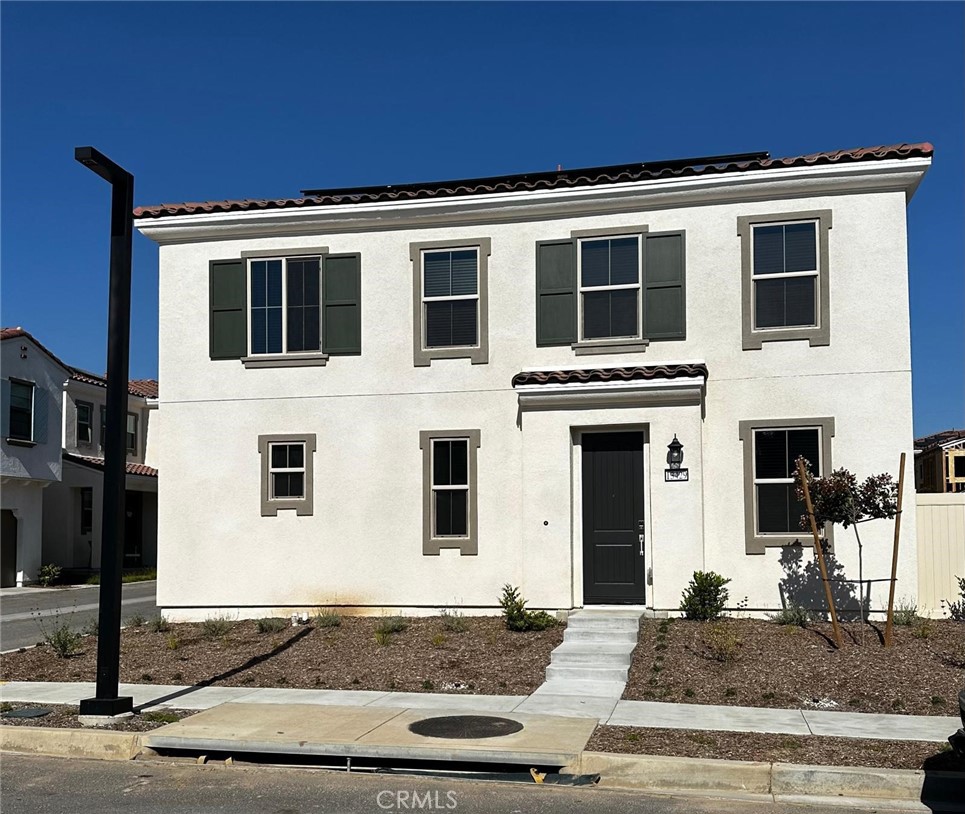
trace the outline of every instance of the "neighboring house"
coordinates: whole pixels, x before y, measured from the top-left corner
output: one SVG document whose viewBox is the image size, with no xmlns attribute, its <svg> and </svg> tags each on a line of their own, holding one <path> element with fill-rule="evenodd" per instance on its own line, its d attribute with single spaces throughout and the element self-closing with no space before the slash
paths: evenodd
<svg viewBox="0 0 965 814">
<path fill-rule="evenodd" d="M 965 429 L 952 429 L 915 439 L 915 480 L 916 490 L 920 493 L 934 493 L 965 492 Z"/>
<path fill-rule="evenodd" d="M 136 227 L 160 245 L 160 373 L 166 383 L 162 400 L 164 485 L 159 494 L 159 602 L 173 618 L 201 618 L 223 611 L 251 617 L 328 605 L 367 610 L 396 608 L 415 613 L 451 606 L 492 612 L 503 584 L 518 584 L 532 607 L 559 609 L 620 602 L 674 611 L 694 570 L 715 570 L 730 578 L 731 603 L 759 613 L 789 601 L 818 606 L 823 600 L 790 478 L 794 460 L 804 454 L 820 474 L 842 465 L 859 473 L 895 472 L 901 452 L 913 449 L 905 207 L 931 163 L 931 144 L 906 144 L 777 159 L 751 154 L 421 184 L 308 191 L 293 199 L 172 204 L 136 209 Z M 890 572 L 892 524 L 871 522 L 865 530 L 864 576 L 884 579 Z M 898 595 L 914 595 L 916 587 L 915 513 L 903 519 Z M 838 534 L 835 577 L 857 578 L 857 552 L 849 537 Z M 875 583 L 869 600 L 876 611 L 885 604 L 888 583 Z M 666 463 L 677 439 L 684 462 Z M 915 505 L 909 478 L 904 505 Z"/>
<path fill-rule="evenodd" d="M 99 570 L 104 461 L 103 454 L 106 378 L 65 365 L 22 328 L 3 329 L 3 505 L 4 585 L 34 582 L 41 563 L 53 563 L 65 569 Z M 128 384 L 125 567 L 151 566 L 156 563 L 157 517 L 157 469 L 153 466 L 156 441 L 151 418 L 157 399 L 157 381 L 136 379 Z M 33 386 L 33 437 L 29 442 L 22 437 L 26 431 L 26 387 Z M 16 571 L 6 564 L 15 560 Z M 41 427 L 48 428 L 44 438 Z"/>
</svg>

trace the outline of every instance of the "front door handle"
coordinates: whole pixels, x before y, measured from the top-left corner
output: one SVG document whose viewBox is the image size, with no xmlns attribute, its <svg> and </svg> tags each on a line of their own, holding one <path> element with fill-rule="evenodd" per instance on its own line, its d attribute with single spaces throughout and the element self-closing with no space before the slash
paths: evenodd
<svg viewBox="0 0 965 814">
<path fill-rule="evenodd" d="M 639 552 L 640 556 L 644 556 L 644 548 L 645 534 L 641 532 L 638 536 L 640 547 Z"/>
</svg>

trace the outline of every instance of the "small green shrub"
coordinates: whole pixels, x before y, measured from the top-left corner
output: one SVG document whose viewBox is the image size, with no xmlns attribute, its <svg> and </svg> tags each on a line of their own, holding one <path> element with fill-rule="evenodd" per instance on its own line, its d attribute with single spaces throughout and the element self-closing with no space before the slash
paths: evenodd
<svg viewBox="0 0 965 814">
<path fill-rule="evenodd" d="M 919 620 L 918 606 L 909 600 L 902 598 L 897 602 L 893 612 L 893 623 L 898 626 L 912 626 Z"/>
<path fill-rule="evenodd" d="M 718 622 L 707 627 L 702 637 L 706 653 L 712 659 L 726 664 L 737 659 L 743 642 L 730 625 L 725 622 Z"/>
<path fill-rule="evenodd" d="M 684 696 L 688 698 L 692 698 L 695 697 L 695 692 L 693 689 L 689 688 L 685 688 L 683 692 Z"/>
<path fill-rule="evenodd" d="M 279 632 L 289 626 L 289 620 L 277 617 L 267 617 L 256 620 L 257 629 L 259 634 L 274 633 Z"/>
<path fill-rule="evenodd" d="M 388 616 L 381 618 L 377 624 L 375 629 L 377 633 L 381 632 L 387 634 L 401 633 L 406 630 L 409 625 L 408 620 L 400 616 Z"/>
<path fill-rule="evenodd" d="M 14 708 L 12 704 L 8 702 L 0 702 L 0 713 L 5 713 L 13 710 Z"/>
<path fill-rule="evenodd" d="M 180 717 L 175 713 L 167 711 L 150 711 L 152 712 L 147 712 L 142 715 L 143 720 L 155 723 L 161 723 L 165 724 L 174 723 L 180 720 Z"/>
<path fill-rule="evenodd" d="M 314 623 L 317 628 L 322 628 L 339 627 L 341 624 L 341 617 L 333 608 L 327 608 L 319 611 L 314 617 Z"/>
<path fill-rule="evenodd" d="M 959 590 L 959 599 L 954 601 L 948 601 L 942 600 L 942 604 L 945 610 L 952 620 L 960 622 L 965 622 L 965 578 L 956 576 Z"/>
<path fill-rule="evenodd" d="M 715 620 L 720 617 L 728 599 L 728 591 L 725 586 L 731 581 L 714 572 L 695 571 L 691 581 L 683 593 L 680 608 L 684 613 L 687 619 L 701 621 Z"/>
<path fill-rule="evenodd" d="M 925 618 L 919 618 L 912 627 L 912 637 L 923 640 L 930 638 L 934 630 L 934 624 L 931 619 Z"/>
<path fill-rule="evenodd" d="M 933 706 L 941 706 L 945 704 L 945 700 L 942 696 L 932 695 L 930 701 Z"/>
<path fill-rule="evenodd" d="M 156 633 L 162 633 L 170 631 L 170 624 L 166 618 L 162 615 L 157 615 L 151 619 L 149 624 L 152 631 Z"/>
<path fill-rule="evenodd" d="M 444 608 L 440 610 L 440 615 L 443 627 L 446 631 L 453 632 L 464 632 L 468 630 L 469 626 L 468 620 L 457 610 L 451 610 Z"/>
<path fill-rule="evenodd" d="M 502 596 L 499 601 L 502 608 L 506 628 L 515 632 L 540 631 L 555 627 L 560 623 L 557 619 L 544 611 L 532 611 L 525 609 L 526 601 L 520 596 L 519 589 L 507 583 L 503 588 Z"/>
<path fill-rule="evenodd" d="M 153 677 L 151 674 L 147 673 L 143 673 L 141 676 L 141 680 L 145 682 L 149 682 L 153 681 Z"/>
<path fill-rule="evenodd" d="M 730 687 L 725 689 L 724 696 L 730 698 L 736 697 L 737 693 L 735 688 Z"/>
<path fill-rule="evenodd" d="M 166 638 L 165 643 L 167 650 L 177 650 L 180 646 L 180 640 L 178 636 L 174 633 L 170 633 Z"/>
<path fill-rule="evenodd" d="M 386 646 L 390 644 L 391 638 L 391 633 L 381 630 L 376 629 L 374 636 L 376 643 L 380 646 Z"/>
<path fill-rule="evenodd" d="M 231 630 L 234 622 L 225 616 L 208 617 L 202 622 L 201 629 L 204 638 L 211 639 L 222 637 L 227 635 Z"/>
<path fill-rule="evenodd" d="M 446 636 L 442 633 L 436 633 L 431 637 L 431 642 L 434 647 L 441 647 L 446 641 Z"/>
<path fill-rule="evenodd" d="M 423 681 L 422 686 L 423 690 L 430 691 L 434 690 L 434 684 L 431 680 L 427 679 Z"/>
<path fill-rule="evenodd" d="M 69 658 L 78 652 L 83 634 L 73 630 L 69 622 L 62 620 L 56 616 L 51 628 L 42 627 L 43 641 L 50 646 L 59 658 Z"/>
<path fill-rule="evenodd" d="M 52 563 L 48 563 L 39 569 L 37 578 L 40 585 L 44 587 L 50 587 L 57 581 L 60 576 L 62 569 L 58 566 Z"/>
<path fill-rule="evenodd" d="M 773 614 L 768 615 L 770 619 L 778 625 L 787 626 L 795 626 L 803 628 L 809 627 L 816 619 L 813 612 L 799 605 L 792 604 Z"/>
<path fill-rule="evenodd" d="M 127 618 L 126 622 L 127 626 L 136 628 L 141 627 L 145 624 L 146 620 L 144 616 L 138 612 L 136 612 Z"/>
<path fill-rule="evenodd" d="M 183 680 L 183 674 L 180 672 L 176 672 L 171 675 L 171 681 L 178 683 Z"/>
</svg>

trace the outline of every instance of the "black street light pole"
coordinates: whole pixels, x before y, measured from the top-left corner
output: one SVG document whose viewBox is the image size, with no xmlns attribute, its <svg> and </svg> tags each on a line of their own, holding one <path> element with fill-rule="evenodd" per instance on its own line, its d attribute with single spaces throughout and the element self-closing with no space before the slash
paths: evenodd
<svg viewBox="0 0 965 814">
<path fill-rule="evenodd" d="M 121 578 L 125 524 L 126 445 L 125 436 L 128 390 L 133 211 L 133 176 L 92 147 L 75 147 L 75 158 L 112 185 L 109 304 L 105 458 L 99 608 L 96 697 L 80 700 L 80 715 L 113 716 L 132 712 L 132 697 L 119 697 L 119 664 L 121 608 Z"/>
</svg>

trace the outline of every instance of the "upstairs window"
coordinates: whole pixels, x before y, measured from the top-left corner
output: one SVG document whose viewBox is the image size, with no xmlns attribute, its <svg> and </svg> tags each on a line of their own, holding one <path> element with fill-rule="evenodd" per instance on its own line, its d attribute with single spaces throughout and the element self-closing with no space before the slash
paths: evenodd
<svg viewBox="0 0 965 814">
<path fill-rule="evenodd" d="M 132 413 L 127 413 L 126 420 L 126 452 L 133 455 L 137 453 L 138 423 L 138 418 L 136 414 Z"/>
<path fill-rule="evenodd" d="M 320 257 L 306 257 L 250 261 L 250 355 L 320 352 L 321 346 L 320 319 L 321 306 L 320 293 Z"/>
<path fill-rule="evenodd" d="M 753 226 L 753 270 L 754 330 L 795 327 L 812 327 L 817 325 L 818 264 L 817 257 L 817 223 L 812 221 Z"/>
<path fill-rule="evenodd" d="M 478 345 L 479 301 L 478 272 L 478 250 L 474 248 L 460 250 L 423 252 L 424 347 L 428 348 L 473 347 Z"/>
<path fill-rule="evenodd" d="M 579 241 L 579 267 L 582 326 L 581 339 L 640 338 L 641 260 L 641 242 L 639 236 L 600 239 L 584 239 Z"/>
<path fill-rule="evenodd" d="M 77 445 L 90 446 L 93 442 L 93 405 L 87 402 L 79 401 L 76 404 L 76 425 Z"/>
<path fill-rule="evenodd" d="M 33 441 L 33 417 L 34 387 L 33 383 L 19 381 L 11 379 L 9 383 L 9 401 L 8 428 L 7 437 L 14 440 Z"/>
</svg>

